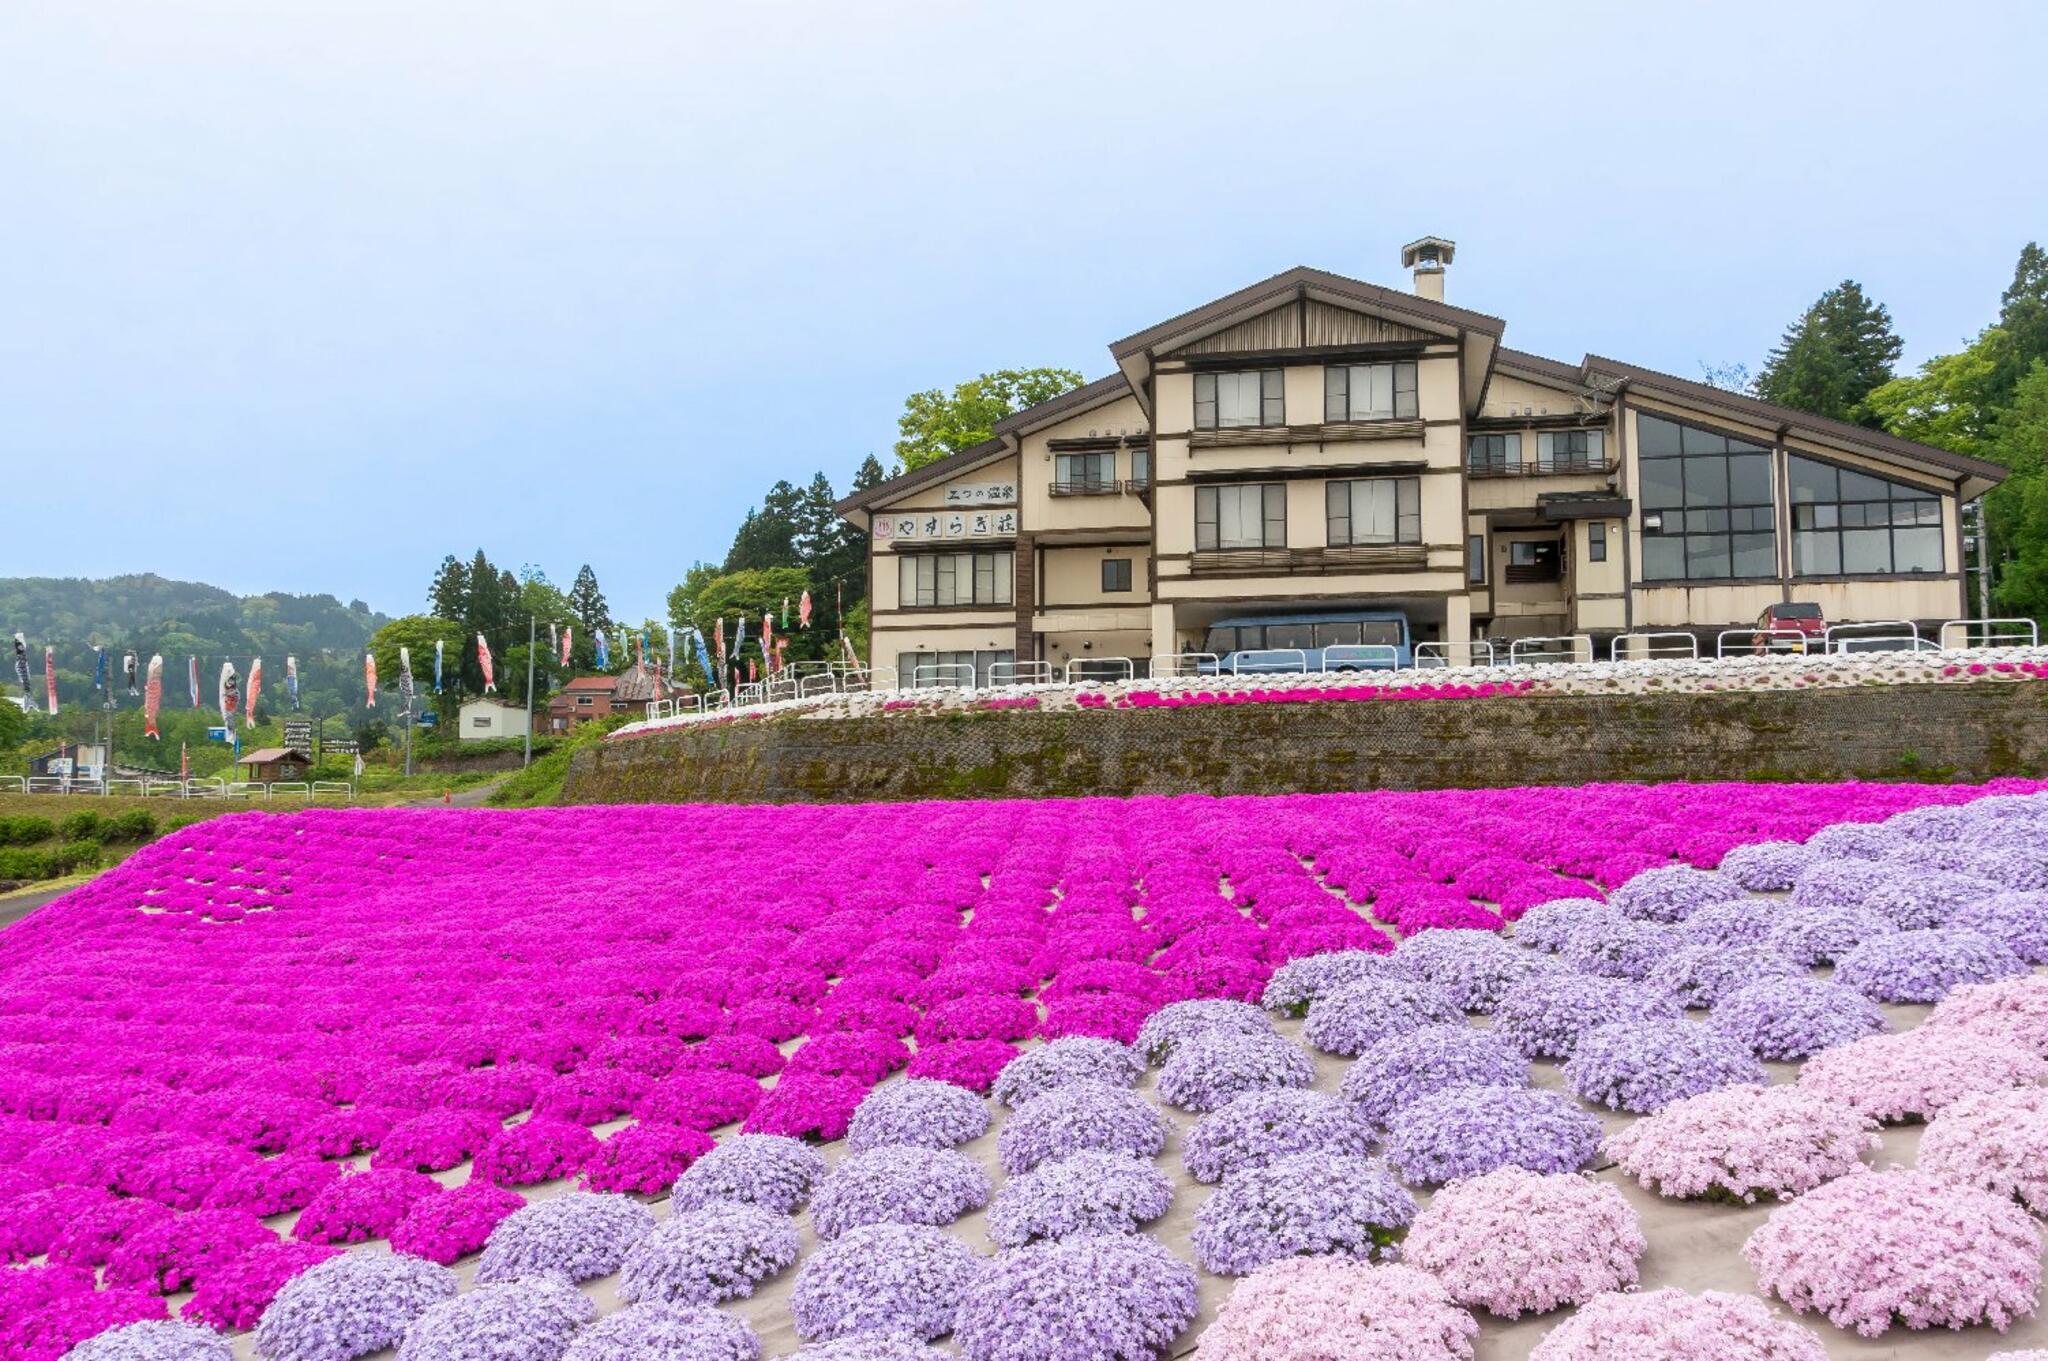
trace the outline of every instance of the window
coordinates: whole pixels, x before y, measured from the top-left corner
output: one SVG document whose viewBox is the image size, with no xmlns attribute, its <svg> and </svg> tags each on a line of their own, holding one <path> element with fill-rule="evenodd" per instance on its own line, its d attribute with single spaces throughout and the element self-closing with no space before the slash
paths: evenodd
<svg viewBox="0 0 2048 1361">
<path fill-rule="evenodd" d="M 1420 545 L 1419 478 L 1408 477 L 1328 482 L 1326 486 L 1327 541 L 1331 547 L 1377 545 Z"/>
<path fill-rule="evenodd" d="M 1325 421 L 1346 422 L 1392 419 L 1412 419 L 1418 415 L 1417 384 L 1417 364 L 1412 361 L 1379 364 L 1328 366 L 1325 375 Z"/>
<path fill-rule="evenodd" d="M 1472 471 L 1502 473 L 1518 466 L 1520 462 L 1520 433 L 1473 434 L 1468 441 L 1468 466 Z"/>
<path fill-rule="evenodd" d="M 1806 576 L 1935 573 L 1943 570 L 1944 558 L 1941 504 L 1937 493 L 1793 454 L 1788 461 L 1790 496 L 1792 505 L 1794 573 Z"/>
<path fill-rule="evenodd" d="M 1603 432 L 1596 430 L 1572 430 L 1539 433 L 1537 440 L 1537 466 L 1542 471 L 1570 471 L 1575 470 L 1602 471 L 1605 467 Z"/>
<path fill-rule="evenodd" d="M 1468 535 L 1467 546 L 1467 570 L 1468 582 L 1474 584 L 1482 584 L 1487 580 L 1486 541 L 1483 534 Z"/>
<path fill-rule="evenodd" d="M 1281 483 L 1208 486 L 1196 488 L 1196 547 L 1198 551 L 1284 547 L 1286 543 L 1285 488 Z"/>
<path fill-rule="evenodd" d="M 492 720 L 487 716 L 474 716 L 471 721 L 472 727 L 476 729 L 488 729 L 492 727 Z"/>
<path fill-rule="evenodd" d="M 1205 372 L 1195 374 L 1195 428 L 1200 429 L 1221 429 L 1285 425 L 1282 372 L 1278 368 L 1251 371 L 1218 373 Z"/>
<path fill-rule="evenodd" d="M 1593 521 L 1588 523 L 1588 560 L 1594 562 L 1605 562 L 1607 558 L 1607 524 L 1603 521 Z"/>
<path fill-rule="evenodd" d="M 909 553 L 899 557 L 899 607 L 1009 604 L 1012 600 L 1014 554 L 1009 552 Z"/>
<path fill-rule="evenodd" d="M 592 697 L 586 695 L 577 697 L 577 705 L 584 707 L 592 706 L 593 702 Z"/>
<path fill-rule="evenodd" d="M 1506 578 L 1507 584 L 1522 584 L 1555 581 L 1561 579 L 1561 558 L 1558 542 L 1553 540 L 1539 541 L 1519 540 L 1510 543 Z"/>
<path fill-rule="evenodd" d="M 1132 590 L 1132 560 L 1125 558 L 1103 559 L 1101 566 L 1101 590 L 1106 593 L 1119 592 L 1128 592 Z"/>
<path fill-rule="evenodd" d="M 898 682 L 903 687 L 955 686 L 963 684 L 971 673 L 975 687 L 986 687 L 995 683 L 1010 683 L 1015 677 L 1007 668 L 1015 661 L 1014 650 L 960 650 L 956 651 L 901 652 L 897 654 Z M 1000 677 L 994 676 L 992 668 L 1000 663 L 1006 668 Z"/>
<path fill-rule="evenodd" d="M 1055 456 L 1055 492 L 1097 492 L 1115 490 L 1115 451 L 1060 453 Z"/>
<path fill-rule="evenodd" d="M 1132 447 L 1131 452 L 1131 482 L 1134 487 L 1144 487 L 1150 485 L 1150 447 Z"/>
<path fill-rule="evenodd" d="M 1641 480 L 1639 499 L 1643 520 L 1643 579 L 1650 581 L 1773 577 L 1778 569 L 1770 451 L 1764 446 L 1639 412 L 1637 423 Z"/>
</svg>

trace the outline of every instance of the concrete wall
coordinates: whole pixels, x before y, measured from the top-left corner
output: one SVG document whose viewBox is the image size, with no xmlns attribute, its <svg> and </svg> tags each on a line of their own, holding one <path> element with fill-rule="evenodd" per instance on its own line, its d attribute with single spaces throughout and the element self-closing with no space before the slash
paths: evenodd
<svg viewBox="0 0 2048 1361">
<path fill-rule="evenodd" d="M 565 787 L 571 802 L 849 802 L 896 799 L 1209 793 L 1220 794 L 1684 780 L 1981 779 L 2048 772 L 2048 683 L 2001 683 L 1740 694 L 1515 698 L 1397 703 L 1273 704 L 1047 713 L 968 712 L 846 720 L 787 719 L 723 724 L 603 743 L 576 754 Z"/>
</svg>

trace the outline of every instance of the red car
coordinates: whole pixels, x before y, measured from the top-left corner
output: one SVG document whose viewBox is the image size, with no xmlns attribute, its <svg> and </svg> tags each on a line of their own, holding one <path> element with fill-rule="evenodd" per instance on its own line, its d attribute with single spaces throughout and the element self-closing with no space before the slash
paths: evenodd
<svg viewBox="0 0 2048 1361">
<path fill-rule="evenodd" d="M 1801 652 L 1824 651 L 1827 624 L 1819 604 L 1800 602 L 1781 602 L 1767 607 L 1758 618 L 1752 640 L 1754 651 L 1760 655 L 1770 652 Z"/>
</svg>

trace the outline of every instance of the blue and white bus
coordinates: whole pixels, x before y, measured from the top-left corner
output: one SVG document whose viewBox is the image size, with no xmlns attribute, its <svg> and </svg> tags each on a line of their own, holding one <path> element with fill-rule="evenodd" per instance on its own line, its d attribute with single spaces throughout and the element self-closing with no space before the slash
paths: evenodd
<svg viewBox="0 0 2048 1361">
<path fill-rule="evenodd" d="M 1197 668 L 1203 674 L 1244 674 L 1404 669 L 1412 665 L 1413 655 L 1408 619 L 1403 611 L 1379 609 L 1224 618 L 1211 625 L 1200 650 L 1214 655 L 1217 661 L 1199 661 Z"/>
</svg>

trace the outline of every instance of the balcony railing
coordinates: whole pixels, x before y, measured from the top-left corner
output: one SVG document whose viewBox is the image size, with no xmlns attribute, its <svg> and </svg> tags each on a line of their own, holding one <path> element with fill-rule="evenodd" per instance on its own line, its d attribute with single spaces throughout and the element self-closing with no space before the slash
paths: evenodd
<svg viewBox="0 0 2048 1361">
<path fill-rule="evenodd" d="M 1054 497 L 1116 495 L 1124 489 L 1123 484 L 1114 479 L 1081 479 L 1077 480 L 1055 480 L 1050 485 L 1050 494 Z"/>
<path fill-rule="evenodd" d="M 1614 472 L 1617 466 L 1611 459 L 1568 458 L 1543 461 L 1468 461 L 1467 469 L 1469 476 L 1476 478 L 1565 475 L 1602 475 Z"/>
<path fill-rule="evenodd" d="M 1421 545 L 1357 545 L 1316 548 L 1303 548 L 1195 550 L 1190 559 L 1191 573 L 1196 576 L 1240 576 L 1318 574 L 1342 572 L 1409 570 L 1427 567 L 1427 551 Z"/>
</svg>

